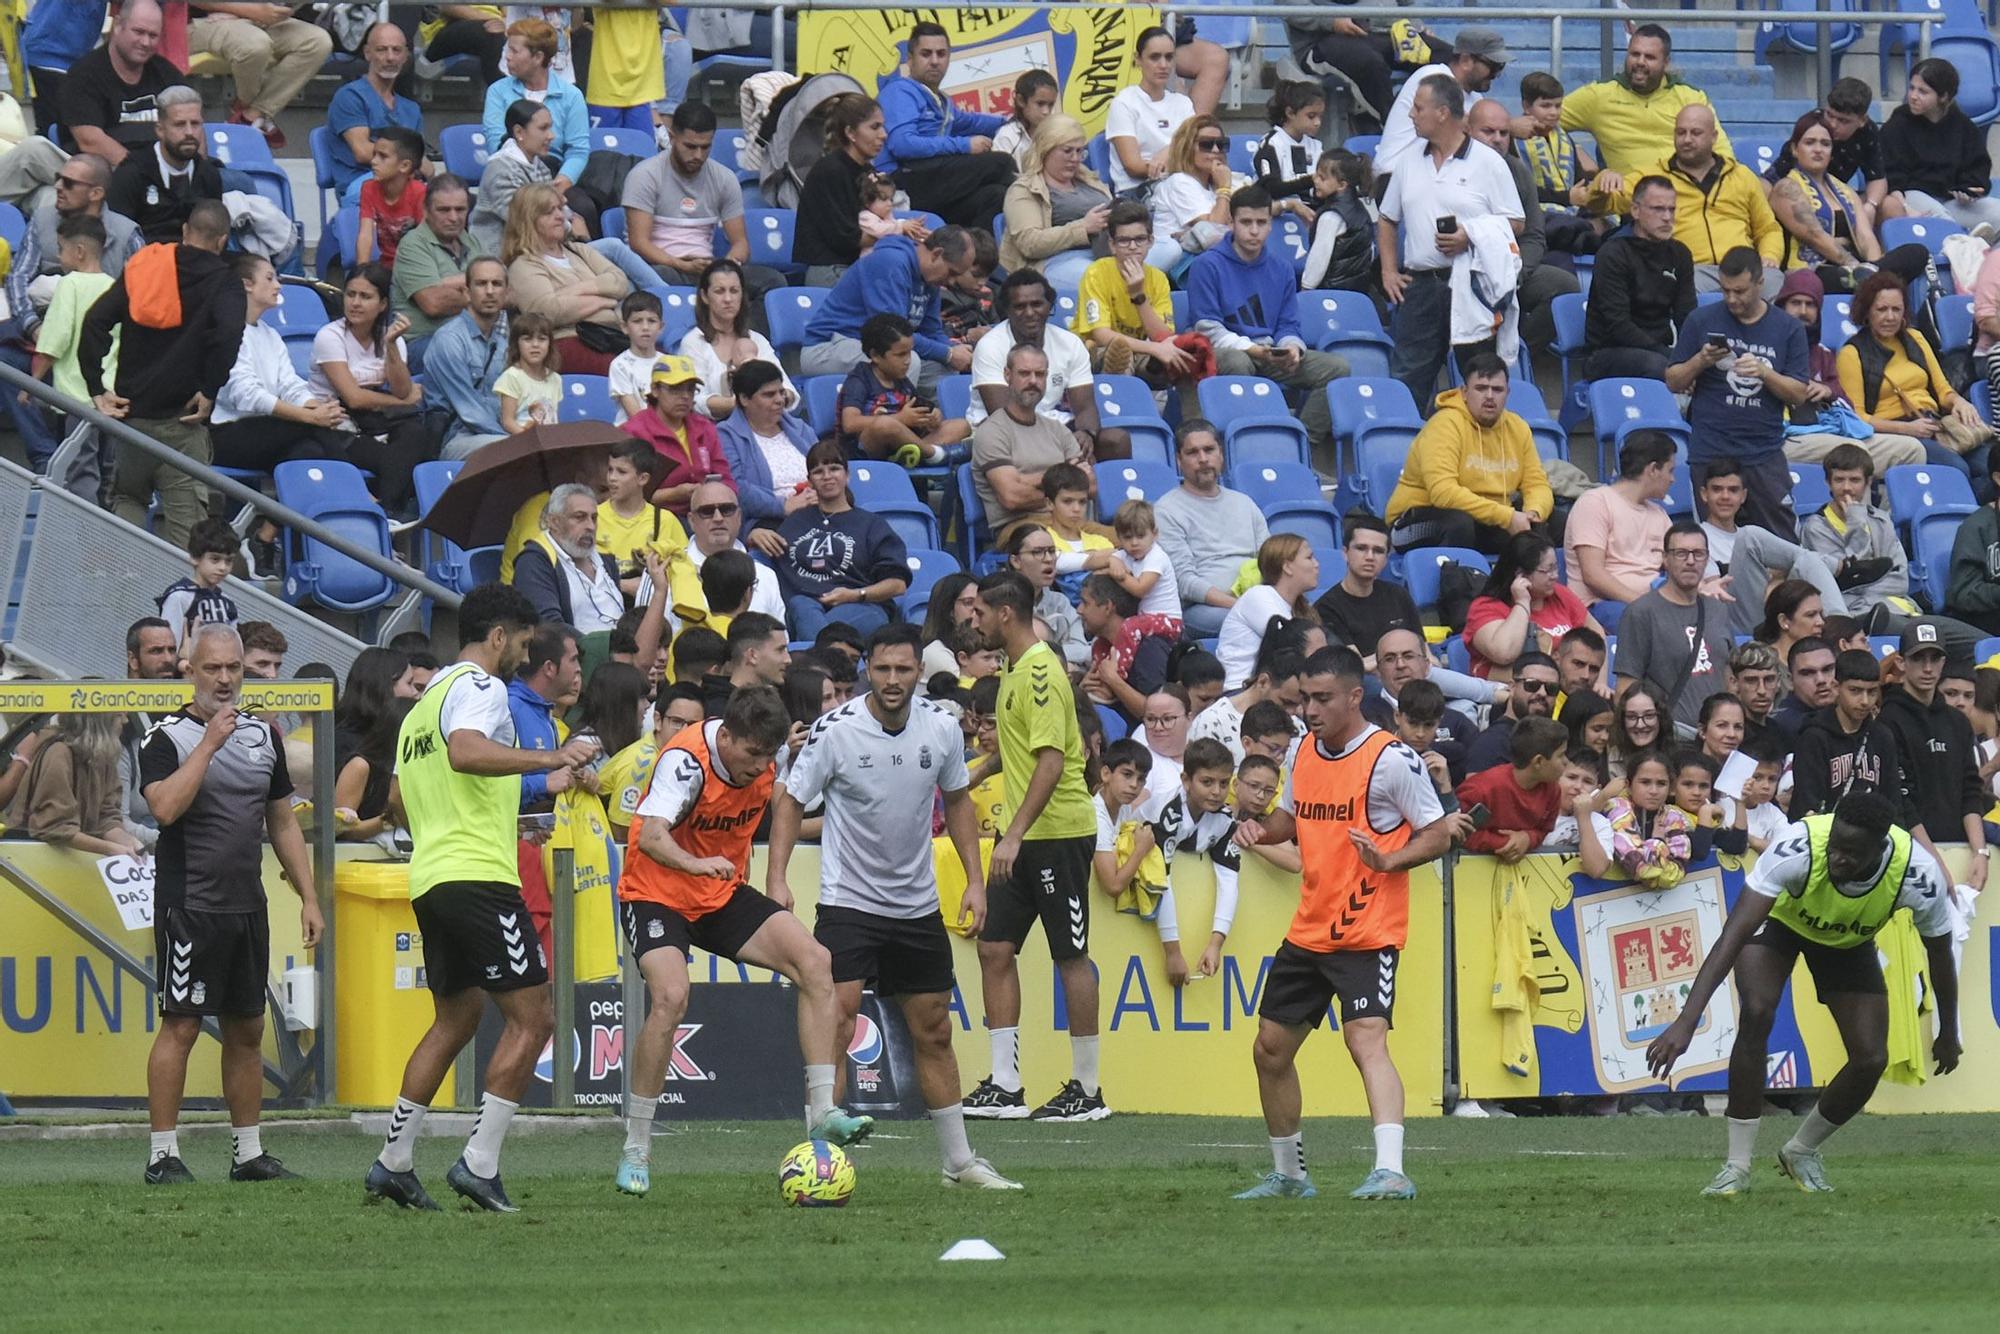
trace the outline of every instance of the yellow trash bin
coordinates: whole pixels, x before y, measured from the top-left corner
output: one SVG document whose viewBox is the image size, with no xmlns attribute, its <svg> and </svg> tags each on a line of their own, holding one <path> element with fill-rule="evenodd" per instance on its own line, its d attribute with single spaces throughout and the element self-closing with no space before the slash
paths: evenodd
<svg viewBox="0 0 2000 1334">
<path fill-rule="evenodd" d="M 335 875 L 337 1102 L 387 1107 L 396 1101 L 406 1060 L 433 1020 L 434 1010 L 423 972 L 423 949 L 409 897 L 407 864 L 396 862 L 341 861 Z M 446 1099 L 455 1085 L 449 1072 L 439 1092 Z"/>
</svg>

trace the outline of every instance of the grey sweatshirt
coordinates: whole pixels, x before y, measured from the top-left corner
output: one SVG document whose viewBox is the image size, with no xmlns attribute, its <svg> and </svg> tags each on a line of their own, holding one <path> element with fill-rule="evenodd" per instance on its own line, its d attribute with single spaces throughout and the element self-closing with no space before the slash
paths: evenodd
<svg viewBox="0 0 2000 1334">
<path fill-rule="evenodd" d="M 1167 493 L 1154 505 L 1159 540 L 1174 567 L 1183 604 L 1201 604 L 1211 588 L 1229 592 L 1243 563 L 1253 558 L 1269 534 L 1264 515 L 1246 495 L 1224 488 L 1214 497 L 1198 497 L 1182 486 Z"/>
</svg>

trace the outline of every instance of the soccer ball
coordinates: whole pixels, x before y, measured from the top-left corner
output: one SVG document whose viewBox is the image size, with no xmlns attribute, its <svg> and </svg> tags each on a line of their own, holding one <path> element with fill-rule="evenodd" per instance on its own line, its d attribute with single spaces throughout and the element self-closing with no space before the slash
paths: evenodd
<svg viewBox="0 0 2000 1334">
<path fill-rule="evenodd" d="M 799 1207 L 838 1208 L 847 1203 L 854 1189 L 855 1175 L 851 1162 L 841 1148 L 822 1140 L 812 1140 L 796 1145 L 781 1161 L 779 1179 L 780 1193 L 786 1204 Z"/>
</svg>

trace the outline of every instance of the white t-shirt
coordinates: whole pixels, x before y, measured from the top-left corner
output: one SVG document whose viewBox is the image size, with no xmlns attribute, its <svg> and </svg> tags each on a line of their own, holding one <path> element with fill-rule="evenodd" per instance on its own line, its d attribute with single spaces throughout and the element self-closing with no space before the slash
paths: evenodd
<svg viewBox="0 0 2000 1334">
<path fill-rule="evenodd" d="M 1922 844 L 1913 844 L 1895 907 L 1910 909 L 1920 935 L 1931 938 L 1947 935 L 1953 927 L 1948 906 L 1949 877 Z M 1810 871 L 1811 853 L 1807 830 L 1802 822 L 1791 822 L 1757 859 L 1745 879 L 1744 889 L 1776 900 L 1780 895 L 1801 893 Z M 1835 883 L 1843 894 L 1859 895 L 1872 885 L 1886 866 L 1892 850 L 1885 844 L 1881 860 L 1862 884 Z"/>
<path fill-rule="evenodd" d="M 1275 616 L 1291 618 L 1294 610 L 1271 584 L 1259 584 L 1246 592 L 1229 611 L 1219 633 L 1216 654 L 1225 669 L 1225 688 L 1232 691 L 1240 688 L 1249 680 L 1270 619 Z"/>
<path fill-rule="evenodd" d="M 1749 809 L 1745 818 L 1745 827 L 1747 836 L 1765 841 L 1767 846 L 1781 835 L 1789 823 L 1783 811 L 1774 802 L 1767 802 Z M 1725 828 L 1734 827 L 1739 800 L 1725 793 L 1718 793 L 1717 798 L 1723 810 L 1723 824 Z"/>
<path fill-rule="evenodd" d="M 1107 141 L 1125 137 L 1134 139 L 1141 155 L 1150 161 L 1165 150 L 1179 126 L 1196 113 L 1191 99 L 1183 93 L 1169 90 L 1156 102 L 1137 84 L 1121 90 L 1114 98 L 1107 112 L 1104 131 Z M 1125 170 L 1116 148 L 1112 143 L 1110 157 L 1111 183 L 1115 195 L 1142 185 Z"/>
<path fill-rule="evenodd" d="M 695 407 L 697 412 L 708 416 L 708 398 L 729 395 L 728 377 L 730 369 L 717 354 L 706 336 L 697 328 L 689 331 L 679 344 L 679 353 L 691 360 L 700 379 L 696 392 Z M 784 372 L 779 355 L 763 335 L 752 331 L 749 335 L 756 350 L 756 358 L 779 367 L 788 396 L 788 406 L 796 406 L 801 399 L 788 374 Z"/>
<path fill-rule="evenodd" d="M 662 354 L 658 349 L 648 357 L 628 349 L 614 358 L 608 373 L 609 390 L 615 401 L 626 395 L 637 397 L 643 404 L 650 394 L 652 372 Z M 615 410 L 614 425 L 623 425 L 629 415 L 620 401 Z M 703 400 L 698 393 L 696 402 L 697 410 L 701 409 Z"/>
<path fill-rule="evenodd" d="M 819 904 L 901 919 L 922 918 L 939 910 L 933 860 L 931 815 L 936 792 L 961 792 L 970 786 L 960 725 L 948 712 L 927 700 L 914 700 L 904 726 L 893 734 L 884 727 L 865 698 L 851 700 L 818 719 L 783 780 L 787 791 L 805 807 L 824 801 Z"/>
<path fill-rule="evenodd" d="M 1094 384 L 1088 352 L 1080 338 L 1052 320 L 1044 329 L 1042 347 L 1048 359 L 1048 371 L 1044 395 L 1038 407 L 1039 414 L 1068 424 L 1074 416 L 1065 398 L 1069 388 Z M 971 369 L 973 390 L 965 417 L 968 424 L 975 427 L 989 415 L 977 388 L 981 386 L 1005 386 L 1005 362 L 1016 341 L 1010 325 L 1003 321 L 988 331 L 974 347 Z"/>
<path fill-rule="evenodd" d="M 1143 614 L 1155 614 L 1179 618 L 1183 617 L 1183 606 L 1173 565 L 1162 545 L 1155 541 L 1154 545 L 1136 564 L 1122 548 L 1116 549 L 1115 558 L 1122 563 L 1128 572 L 1135 575 L 1153 572 L 1159 575 L 1151 591 L 1141 600 L 1139 610 Z"/>
<path fill-rule="evenodd" d="M 385 358 L 379 348 L 372 351 L 361 346 L 343 319 L 326 324 L 315 335 L 312 351 L 313 370 L 310 383 L 321 396 L 337 397 L 321 367 L 329 363 L 345 363 L 356 385 L 363 388 L 378 388 L 386 383 Z M 404 339 L 398 338 L 397 347 L 407 363 L 407 350 Z"/>
<path fill-rule="evenodd" d="M 1152 749 L 1148 742 L 1148 751 L 1151 761 L 1145 793 L 1133 814 L 1150 822 L 1168 802 L 1180 793 L 1184 771 L 1182 760 L 1165 756 Z"/>
<path fill-rule="evenodd" d="M 1373 158 L 1373 170 L 1378 177 L 1397 170 L 1402 157 L 1419 142 L 1411 118 L 1411 109 L 1416 91 L 1424 78 L 1434 75 L 1453 76 L 1449 64 L 1438 63 L 1422 67 L 1407 79 L 1383 123 L 1383 131 Z M 1464 105 L 1468 113 L 1475 103 L 1484 99 L 1484 93 L 1465 92 Z"/>
<path fill-rule="evenodd" d="M 508 703 L 508 690 L 503 682 L 474 665 L 467 664 L 455 672 L 450 668 L 439 674 L 438 681 L 446 692 L 439 714 L 439 734 L 448 739 L 457 730 L 471 730 L 509 747 L 517 745 L 517 736 Z"/>
<path fill-rule="evenodd" d="M 1156 184 L 1150 197 L 1153 220 L 1153 233 L 1156 241 L 1178 237 L 1195 219 L 1207 217 L 1215 207 L 1216 195 L 1212 186 L 1186 173 L 1173 173 L 1163 178 Z"/>
<path fill-rule="evenodd" d="M 1407 744 L 1395 740 L 1378 756 L 1370 776 L 1367 803 L 1368 825 L 1377 833 L 1392 832 L 1406 823 L 1417 831 L 1443 817 L 1443 809 L 1436 789 L 1421 759 Z M 1368 724 L 1337 754 L 1330 754 L 1316 737 L 1309 742 L 1323 759 L 1336 760 L 1351 753 L 1379 729 Z M 1303 756 L 1288 768 L 1278 807 L 1288 813 L 1297 814 L 1293 780 Z"/>
<path fill-rule="evenodd" d="M 705 779 L 702 765 L 688 752 L 666 748 L 661 751 L 646 792 L 636 808 L 635 815 L 664 821 L 670 829 L 679 825 L 694 808 L 700 797 Z M 716 774 L 722 781 L 734 784 L 732 776 L 727 773 L 717 745 L 717 736 L 722 720 L 712 719 L 704 724 L 705 743 Z"/>
<path fill-rule="evenodd" d="M 1116 813 L 1110 811 L 1101 791 L 1092 798 L 1097 830 L 1094 852 L 1103 853 L 1115 852 L 1117 832 L 1124 822 L 1138 818 L 1131 807 L 1120 807 Z"/>
<path fill-rule="evenodd" d="M 1458 151 L 1439 165 L 1429 151 L 1411 154 L 1394 172 L 1379 214 L 1400 227 L 1403 268 L 1413 271 L 1448 269 L 1452 261 L 1437 248 L 1436 220 L 1447 215 L 1463 220 L 1488 216 L 1522 219 L 1522 207 L 1509 169 L 1503 159 L 1486 145 L 1468 137 Z"/>
</svg>

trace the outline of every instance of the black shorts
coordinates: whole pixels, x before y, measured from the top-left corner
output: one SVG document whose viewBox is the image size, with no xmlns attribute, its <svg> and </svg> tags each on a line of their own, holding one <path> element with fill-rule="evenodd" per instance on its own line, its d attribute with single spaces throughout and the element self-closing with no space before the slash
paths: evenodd
<svg viewBox="0 0 2000 1334">
<path fill-rule="evenodd" d="M 879 996 L 949 993 L 955 985 L 952 950 L 940 911 L 918 918 L 893 918 L 849 908 L 819 907 L 814 934 L 831 955 L 834 982 L 870 982 Z"/>
<path fill-rule="evenodd" d="M 548 984 L 548 965 L 536 929 L 517 886 L 498 882 L 442 882 L 412 901 L 422 939 L 428 985 L 435 995 L 448 996 L 473 988 L 500 993 Z"/>
<path fill-rule="evenodd" d="M 160 1014 L 242 1017 L 262 1016 L 266 1007 L 270 949 L 268 909 L 244 913 L 221 913 L 175 907 L 159 910 L 155 920 L 156 986 Z"/>
<path fill-rule="evenodd" d="M 1805 959 L 1816 990 L 1822 997 L 1837 993 L 1887 995 L 1887 989 L 1877 950 L 1871 939 L 1846 948 L 1838 948 L 1810 941 L 1775 919 L 1767 918 L 1748 943 L 1780 953 L 1787 962 L 1787 975 L 1799 957 Z"/>
<path fill-rule="evenodd" d="M 671 945 L 690 957 L 694 947 L 733 960 L 765 922 L 785 911 L 763 894 L 740 882 L 724 906 L 692 919 L 665 905 L 643 900 L 625 900 L 621 907 L 627 939 L 635 961 L 651 950 Z"/>
<path fill-rule="evenodd" d="M 1259 1017 L 1282 1025 L 1318 1027 L 1335 997 L 1341 1002 L 1340 1021 L 1343 1025 L 1361 1019 L 1382 1019 L 1392 1025 L 1399 950 L 1390 948 L 1368 951 L 1335 951 L 1323 953 L 1306 950 L 1288 941 L 1280 944 L 1267 976 L 1258 1010 Z"/>
<path fill-rule="evenodd" d="M 1036 919 L 1042 922 L 1052 959 L 1059 962 L 1087 956 L 1090 883 L 1095 837 L 1089 836 L 1024 841 L 1011 877 L 988 887 L 988 912 L 980 940 L 1011 944 L 1018 953 Z"/>
</svg>

